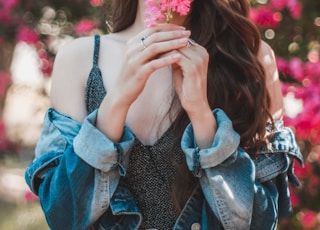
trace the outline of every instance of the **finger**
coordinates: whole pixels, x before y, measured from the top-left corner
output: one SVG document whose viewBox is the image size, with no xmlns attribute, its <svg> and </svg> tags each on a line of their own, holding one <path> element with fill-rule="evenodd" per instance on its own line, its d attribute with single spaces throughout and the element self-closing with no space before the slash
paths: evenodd
<svg viewBox="0 0 320 230">
<path fill-rule="evenodd" d="M 174 71 L 180 68 L 179 64 L 178 66 L 178 62 L 179 62 L 181 58 L 183 58 L 182 54 L 176 50 L 171 50 L 173 51 L 170 51 L 161 55 L 160 57 L 165 57 L 177 55 L 181 55 L 178 61 L 171 65 L 172 72 L 173 71 Z"/>
<path fill-rule="evenodd" d="M 176 39 L 168 41 L 164 41 L 150 44 L 150 45 L 141 51 L 141 60 L 142 62 L 146 62 L 150 60 L 150 59 L 157 58 L 161 55 L 165 53 L 169 52 L 173 50 L 177 50 L 182 48 L 183 47 L 187 44 L 187 38 L 178 38 L 180 39 Z"/>
<path fill-rule="evenodd" d="M 161 25 L 152 26 L 154 27 L 149 27 L 145 29 L 141 32 L 128 41 L 128 43 L 133 43 L 143 37 L 148 37 L 153 34 L 155 33 L 169 31 L 184 31 L 185 29 L 185 27 L 179 26 L 172 24 L 159 24 Z"/>
<path fill-rule="evenodd" d="M 156 59 L 154 59 L 150 61 L 141 67 L 141 75 L 149 75 L 158 69 L 168 66 L 172 65 L 180 60 L 181 56 L 182 55 L 177 52 L 176 52 L 169 55 L 163 56 Z"/>
<path fill-rule="evenodd" d="M 133 38 L 128 41 L 127 45 L 134 48 L 138 41 L 140 44 L 139 50 L 143 49 L 149 46 L 149 44 L 170 40 L 176 39 L 184 37 L 189 37 L 191 33 L 190 31 L 186 31 L 184 27 L 179 26 L 172 24 L 165 24 L 157 26 L 150 28 L 148 28 L 141 32 Z"/>
<path fill-rule="evenodd" d="M 141 66 L 145 65 L 154 60 L 158 61 L 165 56 L 161 56 L 171 51 L 179 49 L 185 46 L 187 42 L 187 38 L 180 38 L 182 39 L 178 39 L 174 40 L 151 44 L 150 46 L 142 50 L 138 50 L 138 48 L 136 47 L 128 47 L 127 50 L 127 65 L 132 68 L 135 69 L 139 66 Z M 175 56 L 176 54 L 182 55 L 177 52 L 176 53 L 171 55 L 171 56 Z M 170 56 L 170 54 L 166 55 Z M 140 44 L 136 45 L 139 46 Z"/>
<path fill-rule="evenodd" d="M 202 72 L 201 70 L 205 64 L 207 59 L 200 54 L 199 52 L 187 50 L 185 50 L 189 48 L 184 48 L 178 51 L 181 55 L 181 57 L 177 62 L 176 64 L 178 65 L 182 72 L 184 77 L 188 78 L 189 77 L 193 78 L 195 76 L 199 75 L 200 72 Z"/>
<path fill-rule="evenodd" d="M 185 47 L 181 47 L 183 48 L 179 49 L 179 52 L 188 58 L 191 58 L 193 56 L 201 56 L 206 52 L 205 48 L 204 48 L 193 41 L 194 40 L 188 39 L 188 41 Z"/>
<path fill-rule="evenodd" d="M 185 45 L 186 45 L 188 41 L 186 40 L 190 36 L 191 32 L 186 30 L 175 30 L 170 32 L 166 31 L 158 32 L 150 35 L 149 37 L 145 36 L 141 37 L 139 41 L 137 44 L 137 41 L 134 47 L 137 47 L 131 51 L 134 52 L 142 51 L 150 47 L 149 52 L 151 52 L 151 55 L 158 55 L 162 52 L 166 52 L 170 49 L 176 49 L 181 48 Z M 169 41 L 173 41 L 175 43 L 165 43 Z M 157 43 L 161 43 L 161 45 L 159 44 Z M 174 46 L 170 46 L 170 44 L 172 45 Z M 137 45 L 139 43 L 138 47 Z"/>
<path fill-rule="evenodd" d="M 208 63 L 209 59 L 209 56 L 207 50 L 203 47 L 197 44 L 195 44 L 188 47 L 184 47 L 178 50 L 178 52 L 182 54 L 181 62 L 180 63 L 181 67 L 188 68 L 192 67 L 195 68 L 197 67 L 195 66 L 203 66 L 203 65 Z"/>
<path fill-rule="evenodd" d="M 127 59 L 134 63 L 135 65 L 139 65 L 144 64 L 150 60 L 156 58 L 160 55 L 167 52 L 172 50 L 179 49 L 187 45 L 188 40 L 187 40 L 190 35 L 190 31 L 171 31 L 169 32 L 160 32 L 153 35 L 149 38 L 141 37 L 139 43 L 137 40 L 134 45 L 128 43 L 126 48 L 127 52 Z"/>
<path fill-rule="evenodd" d="M 143 39 L 144 45 L 147 47 L 151 44 L 160 42 L 172 40 L 182 38 L 188 38 L 191 34 L 192 33 L 188 30 L 176 30 L 172 31 L 163 31 L 151 34 L 151 35 L 147 37 L 143 37 L 140 39 Z"/>
</svg>

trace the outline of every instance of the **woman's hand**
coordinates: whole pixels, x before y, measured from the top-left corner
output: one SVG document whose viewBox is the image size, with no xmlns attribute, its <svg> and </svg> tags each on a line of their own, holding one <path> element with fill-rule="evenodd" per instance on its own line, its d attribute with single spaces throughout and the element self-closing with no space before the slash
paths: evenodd
<svg viewBox="0 0 320 230">
<path fill-rule="evenodd" d="M 194 41 L 190 40 L 188 45 L 176 51 L 181 54 L 181 58 L 173 65 L 173 75 L 175 88 L 180 100 L 182 106 L 187 113 L 191 121 L 195 135 L 198 147 L 202 148 L 206 148 L 211 146 L 216 130 L 216 121 L 209 105 L 207 95 L 207 80 L 209 56 L 205 48 L 195 43 Z"/>
<path fill-rule="evenodd" d="M 115 142 L 118 142 L 121 138 L 128 111 L 131 105 L 142 92 L 151 74 L 155 71 L 166 66 L 169 66 L 179 61 L 182 55 L 177 52 L 166 55 L 163 54 L 172 52 L 186 46 L 190 32 L 179 26 L 171 24 L 164 24 L 148 28 L 132 38 L 127 42 L 125 50 L 126 52 L 122 70 L 116 78 L 115 84 L 110 88 L 99 109 L 97 123 L 97 127 L 108 137 Z"/>
<path fill-rule="evenodd" d="M 178 95 L 180 99 L 182 106 L 190 117 L 194 114 L 203 112 L 209 109 L 210 110 L 207 97 L 207 80 L 208 66 L 209 56 L 206 49 L 192 41 L 190 41 L 188 47 L 183 47 L 177 51 L 181 54 L 181 58 L 173 66 L 173 72 L 175 88 Z"/>
<path fill-rule="evenodd" d="M 123 70 L 117 79 L 116 84 L 112 91 L 116 92 L 120 103 L 129 107 L 141 93 L 148 79 L 153 72 L 159 69 L 173 64 L 180 60 L 181 54 L 177 52 L 164 56 L 162 54 L 185 47 L 188 41 L 187 39 L 190 35 L 190 31 L 187 31 L 182 27 L 171 24 L 162 24 L 146 29 L 128 41 L 126 45 L 126 59 L 123 66 Z"/>
</svg>

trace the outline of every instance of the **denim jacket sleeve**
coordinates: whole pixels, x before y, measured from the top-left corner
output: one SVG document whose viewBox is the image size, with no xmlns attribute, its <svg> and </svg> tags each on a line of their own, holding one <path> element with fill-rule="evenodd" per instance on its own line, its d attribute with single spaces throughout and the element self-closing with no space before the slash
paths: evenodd
<svg viewBox="0 0 320 230">
<path fill-rule="evenodd" d="M 49 107 L 49 109 L 46 114 L 41 135 L 36 147 L 34 160 L 27 169 L 25 175 L 26 181 L 33 192 L 39 196 L 40 202 L 48 223 L 51 229 L 59 229 L 63 226 L 64 229 L 86 229 L 106 211 L 110 203 L 110 199 L 118 184 L 120 175 L 125 175 L 128 162 L 128 154 L 134 140 L 134 136 L 129 129 L 125 128 L 121 141 L 115 144 L 99 131 L 95 126 L 97 110 L 88 115 L 82 124 L 79 123 Z"/>
<path fill-rule="evenodd" d="M 206 200 L 214 213 L 218 218 L 224 229 L 258 229 L 265 230 L 276 229 L 277 222 L 280 215 L 284 215 L 290 212 L 291 205 L 289 199 L 289 195 L 287 181 L 288 178 L 297 182 L 293 174 L 292 168 L 294 157 L 302 161 L 301 153 L 295 142 L 293 134 L 289 129 L 282 128 L 277 130 L 271 143 L 273 150 L 272 154 L 264 148 L 257 160 L 252 160 L 248 154 L 241 148 L 239 147 L 240 139 L 239 135 L 233 130 L 232 123 L 225 113 L 221 109 L 217 109 L 213 111 L 217 121 L 217 131 L 211 147 L 206 149 L 200 149 L 196 146 L 191 123 L 186 129 L 182 137 L 181 146 L 186 156 L 187 163 L 189 168 L 196 176 L 200 178 L 200 183 Z"/>
</svg>

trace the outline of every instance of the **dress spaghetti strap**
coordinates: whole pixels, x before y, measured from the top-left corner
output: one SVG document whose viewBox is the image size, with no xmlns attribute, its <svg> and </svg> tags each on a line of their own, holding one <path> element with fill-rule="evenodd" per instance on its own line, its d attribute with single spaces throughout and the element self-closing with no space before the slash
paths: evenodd
<svg viewBox="0 0 320 230">
<path fill-rule="evenodd" d="M 100 44 L 100 35 L 95 35 L 94 38 L 94 48 L 93 61 L 93 65 L 96 66 L 98 65 L 99 56 Z"/>
<path fill-rule="evenodd" d="M 104 87 L 101 71 L 98 65 L 99 56 L 100 44 L 100 35 L 95 35 L 94 38 L 94 46 L 93 61 L 93 65 L 87 80 L 85 99 L 88 113 L 90 113 L 99 107 L 102 101 L 106 94 L 106 91 Z"/>
</svg>

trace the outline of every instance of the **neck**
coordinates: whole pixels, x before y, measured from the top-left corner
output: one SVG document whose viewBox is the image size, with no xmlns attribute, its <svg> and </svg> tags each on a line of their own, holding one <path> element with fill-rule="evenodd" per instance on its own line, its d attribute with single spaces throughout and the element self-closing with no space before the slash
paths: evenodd
<svg viewBox="0 0 320 230">
<path fill-rule="evenodd" d="M 145 29 L 146 27 L 144 22 L 145 18 L 144 11 L 145 13 L 146 8 L 144 4 L 144 1 L 146 0 L 138 0 L 138 3 L 136 16 L 133 24 L 124 30 L 116 33 L 122 35 L 124 38 L 124 40 L 127 40 L 139 33 L 141 31 Z"/>
<path fill-rule="evenodd" d="M 132 26 L 134 28 L 138 29 L 140 31 L 144 29 L 146 27 L 144 22 L 145 18 L 145 14 L 144 13 L 146 9 L 145 3 L 144 5 L 145 0 L 139 0 L 138 5 L 137 11 L 136 18 Z"/>
</svg>

